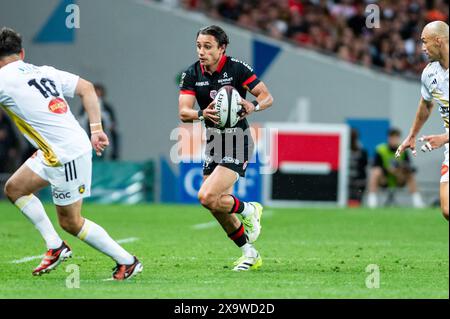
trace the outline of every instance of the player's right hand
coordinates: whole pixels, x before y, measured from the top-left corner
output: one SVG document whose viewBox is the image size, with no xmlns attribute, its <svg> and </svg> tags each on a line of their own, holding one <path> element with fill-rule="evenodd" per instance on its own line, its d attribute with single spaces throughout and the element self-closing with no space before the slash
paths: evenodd
<svg viewBox="0 0 450 319">
<path fill-rule="evenodd" d="M 215 109 L 215 101 L 212 101 L 208 106 L 207 108 L 203 110 L 203 114 L 204 118 L 209 120 L 215 124 L 218 124 L 219 118 L 216 114 L 219 112 Z"/>
<path fill-rule="evenodd" d="M 94 149 L 97 155 L 98 156 L 102 156 L 102 153 L 109 144 L 109 140 L 106 134 L 102 131 L 102 132 L 93 133 L 91 136 L 91 142 Z"/>
<path fill-rule="evenodd" d="M 416 144 L 415 137 L 413 136 L 408 136 L 402 143 L 398 148 L 395 155 L 396 158 L 400 157 L 403 152 L 407 149 L 410 148 L 412 152 L 412 153 L 415 157 L 417 153 L 416 150 Z"/>
</svg>

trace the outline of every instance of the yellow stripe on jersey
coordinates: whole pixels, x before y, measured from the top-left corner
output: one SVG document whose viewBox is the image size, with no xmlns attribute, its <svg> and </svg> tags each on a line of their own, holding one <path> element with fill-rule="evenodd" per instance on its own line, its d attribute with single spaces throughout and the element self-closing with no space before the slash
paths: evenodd
<svg viewBox="0 0 450 319">
<path fill-rule="evenodd" d="M 44 153 L 44 158 L 47 164 L 48 165 L 53 167 L 62 166 L 58 159 L 51 147 L 37 131 L 30 125 L 24 120 L 17 115 L 8 108 L 0 104 L 6 112 L 11 118 L 15 123 L 20 131 L 34 141 L 42 152 Z"/>
</svg>

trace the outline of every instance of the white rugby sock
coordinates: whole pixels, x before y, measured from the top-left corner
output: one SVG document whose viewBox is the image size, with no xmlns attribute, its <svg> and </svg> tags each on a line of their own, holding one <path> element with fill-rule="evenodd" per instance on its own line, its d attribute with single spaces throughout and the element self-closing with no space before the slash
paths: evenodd
<svg viewBox="0 0 450 319">
<path fill-rule="evenodd" d="M 119 264 L 129 265 L 134 263 L 134 257 L 122 248 L 118 243 L 114 241 L 104 229 L 100 226 L 89 220 L 85 218 L 85 221 L 82 228 L 78 234 L 77 237 L 87 243 L 94 248 L 102 252 L 107 255 L 113 259 Z"/>
<path fill-rule="evenodd" d="M 253 245 L 249 243 L 247 243 L 241 247 L 241 249 L 243 253 L 246 257 L 251 257 L 255 258 L 258 256 L 258 252 L 257 251 Z"/>
<path fill-rule="evenodd" d="M 370 192 L 368 195 L 367 202 L 368 207 L 371 208 L 376 208 L 378 205 L 377 194 L 375 193 Z"/>
<path fill-rule="evenodd" d="M 251 203 L 244 202 L 244 209 L 240 215 L 244 217 L 244 218 L 249 216 L 254 213 L 255 209 L 254 205 L 250 204 Z"/>
<path fill-rule="evenodd" d="M 30 221 L 40 233 L 44 239 L 46 243 L 47 249 L 55 249 L 60 247 L 63 241 L 62 240 L 57 233 L 48 217 L 42 204 L 40 200 L 32 194 L 30 195 L 21 197 L 14 203 Z"/>
<path fill-rule="evenodd" d="M 417 208 L 423 208 L 425 207 L 425 203 L 424 203 L 420 193 L 417 192 L 412 194 L 413 204 L 414 207 Z"/>
</svg>

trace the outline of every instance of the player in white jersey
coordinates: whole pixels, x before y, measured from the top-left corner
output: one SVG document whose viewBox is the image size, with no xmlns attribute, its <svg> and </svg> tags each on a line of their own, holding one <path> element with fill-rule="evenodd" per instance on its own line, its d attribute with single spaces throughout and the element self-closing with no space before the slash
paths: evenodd
<svg viewBox="0 0 450 319">
<path fill-rule="evenodd" d="M 0 31 L 0 107 L 11 117 L 25 137 L 36 147 L 37 152 L 14 173 L 5 185 L 5 193 L 9 200 L 16 205 L 38 230 L 44 239 L 48 250 L 40 265 L 33 271 L 33 275 L 41 275 L 54 269 L 63 261 L 73 255 L 70 247 L 60 238 L 50 221 L 40 200 L 32 194 L 49 185 L 52 187 L 53 200 L 56 207 L 59 223 L 64 230 L 79 238 L 98 250 L 111 257 L 117 264 L 113 273 L 113 279 L 122 280 L 130 278 L 143 270 L 141 263 L 112 239 L 102 227 L 81 216 L 82 200 L 90 195 L 92 164 L 92 146 L 99 157 L 109 143 L 108 138 L 102 129 L 100 108 L 93 85 L 89 82 L 75 75 L 47 66 L 38 67 L 24 62 L 24 52 L 20 35 L 11 29 L 3 27 Z M 91 138 L 89 138 L 72 114 L 65 97 L 72 97 L 76 94 L 80 96 L 91 123 Z"/>
<path fill-rule="evenodd" d="M 420 130 L 431 114 L 434 100 L 439 107 L 440 112 L 445 124 L 446 133 L 435 135 L 423 136 L 418 140 L 425 143 L 422 147 L 422 151 L 430 151 L 445 146 L 445 157 L 441 169 L 440 192 L 441 208 L 444 216 L 448 221 L 449 215 L 449 108 L 449 27 L 447 23 L 440 21 L 435 21 L 426 25 L 422 32 L 423 50 L 431 61 L 422 73 L 422 79 L 421 98 L 415 120 L 408 136 L 405 140 L 399 147 L 397 151 L 398 156 L 404 151 L 409 148 L 416 154 L 416 138 Z"/>
</svg>

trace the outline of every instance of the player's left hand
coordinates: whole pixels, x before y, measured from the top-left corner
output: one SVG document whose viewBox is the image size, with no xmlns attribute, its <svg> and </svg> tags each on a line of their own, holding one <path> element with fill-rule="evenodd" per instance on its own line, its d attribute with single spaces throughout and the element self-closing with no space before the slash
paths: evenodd
<svg viewBox="0 0 450 319">
<path fill-rule="evenodd" d="M 255 111 L 255 105 L 252 103 L 242 98 L 240 102 L 237 104 L 240 104 L 242 107 L 241 111 L 239 111 L 240 115 L 240 120 L 244 119 L 246 117 Z"/>
<path fill-rule="evenodd" d="M 109 144 L 109 140 L 107 136 L 104 132 L 96 132 L 98 133 L 93 133 L 91 136 L 91 142 L 94 149 L 97 155 L 97 156 L 101 156 L 105 149 Z"/>
<path fill-rule="evenodd" d="M 420 142 L 424 142 L 425 144 L 420 149 L 424 152 L 428 151 L 431 152 L 432 150 L 440 148 L 448 142 L 448 137 L 445 133 L 440 135 L 434 135 L 422 136 L 419 140 Z"/>
</svg>

